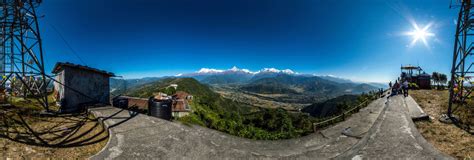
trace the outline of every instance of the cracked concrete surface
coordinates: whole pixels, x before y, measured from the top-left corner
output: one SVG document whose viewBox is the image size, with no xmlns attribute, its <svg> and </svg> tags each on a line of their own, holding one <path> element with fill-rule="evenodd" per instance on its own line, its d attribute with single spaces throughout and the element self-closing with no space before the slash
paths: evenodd
<svg viewBox="0 0 474 160">
<path fill-rule="evenodd" d="M 344 159 L 371 159 L 375 158 L 380 159 L 454 159 L 438 151 L 421 136 L 415 126 L 408 112 L 408 108 L 407 104 L 412 105 L 411 103 L 406 103 L 404 96 L 396 96 L 391 98 L 386 105 L 386 111 L 381 113 L 382 114 L 381 119 L 374 124 L 375 127 L 366 135 L 368 137 L 366 141 L 362 141 L 348 153 L 337 158 Z"/>
<path fill-rule="evenodd" d="M 389 103 L 385 106 L 385 98 L 378 99 L 359 112 L 353 115 L 345 121 L 328 128 L 307 136 L 295 139 L 272 141 L 262 141 L 245 139 L 210 129 L 198 126 L 189 126 L 140 114 L 136 115 L 128 111 L 112 107 L 90 109 L 92 113 L 103 120 L 104 124 L 109 127 L 110 137 L 109 142 L 103 150 L 90 159 L 344 159 L 359 158 L 363 159 L 372 158 L 408 158 L 417 159 L 450 158 L 438 152 L 420 136 L 407 114 L 404 100 L 400 97 L 393 97 Z"/>
</svg>

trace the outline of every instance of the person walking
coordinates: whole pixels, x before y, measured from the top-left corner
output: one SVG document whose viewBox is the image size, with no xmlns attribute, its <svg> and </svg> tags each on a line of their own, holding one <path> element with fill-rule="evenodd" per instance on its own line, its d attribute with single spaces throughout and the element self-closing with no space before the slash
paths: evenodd
<svg viewBox="0 0 474 160">
<path fill-rule="evenodd" d="M 402 85 L 404 97 L 407 97 L 408 96 L 409 82 L 406 80 L 405 80 Z"/>
<path fill-rule="evenodd" d="M 397 95 L 399 91 L 400 85 L 397 80 L 396 80 L 392 87 L 391 88 L 391 93 L 388 97 L 387 95 L 387 99 L 388 99 L 393 96 Z"/>
</svg>

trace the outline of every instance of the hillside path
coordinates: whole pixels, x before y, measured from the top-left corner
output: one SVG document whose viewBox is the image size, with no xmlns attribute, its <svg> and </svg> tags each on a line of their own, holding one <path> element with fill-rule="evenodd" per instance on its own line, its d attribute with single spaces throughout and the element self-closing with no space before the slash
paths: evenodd
<svg viewBox="0 0 474 160">
<path fill-rule="evenodd" d="M 433 148 L 418 132 L 413 123 L 407 114 L 404 99 L 399 96 L 391 98 L 387 105 L 384 97 L 372 102 L 368 107 L 364 108 L 346 120 L 328 128 L 307 136 L 295 139 L 274 141 L 261 141 L 245 139 L 203 127 L 184 125 L 178 122 L 172 122 L 112 107 L 94 108 L 90 110 L 96 117 L 100 118 L 109 129 L 110 135 L 109 141 L 104 149 L 90 159 L 355 159 L 378 158 L 382 157 L 391 158 L 426 159 L 451 159 Z"/>
</svg>

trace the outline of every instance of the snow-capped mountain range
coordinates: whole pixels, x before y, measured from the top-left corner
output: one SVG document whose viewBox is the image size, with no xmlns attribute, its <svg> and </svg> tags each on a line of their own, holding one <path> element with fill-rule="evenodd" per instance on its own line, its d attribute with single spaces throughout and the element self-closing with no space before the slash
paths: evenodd
<svg viewBox="0 0 474 160">
<path fill-rule="evenodd" d="M 182 76 L 187 76 L 206 75 L 215 75 L 219 74 L 238 73 L 251 74 L 253 75 L 267 73 L 286 74 L 298 74 L 298 73 L 293 71 L 290 69 L 284 69 L 282 70 L 274 68 L 264 68 L 260 70 L 256 71 L 251 71 L 248 69 L 241 69 L 235 66 L 231 68 L 226 70 L 217 69 L 209 68 L 201 68 L 200 70 L 193 73 L 181 74 L 176 75 L 177 77 Z"/>
<path fill-rule="evenodd" d="M 209 68 L 202 68 L 196 72 L 179 74 L 174 76 L 144 78 L 140 79 L 111 79 L 111 88 L 115 90 L 125 90 L 125 89 L 160 80 L 164 78 L 170 78 L 174 77 L 179 78 L 193 78 L 202 83 L 214 85 L 224 85 L 229 84 L 243 86 L 258 83 L 268 82 L 270 84 L 280 81 L 285 84 L 288 79 L 295 81 L 308 82 L 309 80 L 314 80 L 314 85 L 317 85 L 322 79 L 339 84 L 342 86 L 346 86 L 359 87 L 356 85 L 360 85 L 363 87 L 368 85 L 373 86 L 369 89 L 378 88 L 387 88 L 387 84 L 377 83 L 373 83 L 355 82 L 349 79 L 342 78 L 335 76 L 329 75 L 302 74 L 289 69 L 266 68 L 256 71 L 252 71 L 248 69 L 241 69 L 235 66 L 225 70 Z"/>
<path fill-rule="evenodd" d="M 290 69 L 282 69 L 282 70 L 275 68 L 264 68 L 260 70 L 256 71 L 252 71 L 248 69 L 242 69 L 235 66 L 227 70 L 208 68 L 202 68 L 195 72 L 191 73 L 179 74 L 175 77 L 191 77 L 196 79 L 203 83 L 212 84 L 219 84 L 240 83 L 244 83 L 258 79 L 272 77 L 279 75 L 300 75 L 299 73 L 295 72 Z"/>
</svg>

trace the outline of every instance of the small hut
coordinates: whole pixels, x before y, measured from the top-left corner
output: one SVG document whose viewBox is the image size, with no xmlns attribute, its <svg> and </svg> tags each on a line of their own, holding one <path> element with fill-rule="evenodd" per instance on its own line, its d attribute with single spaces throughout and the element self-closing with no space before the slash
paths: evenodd
<svg viewBox="0 0 474 160">
<path fill-rule="evenodd" d="M 82 110 L 84 106 L 98 105 L 99 104 L 105 105 L 110 104 L 110 93 L 109 78 L 114 76 L 113 73 L 85 66 L 69 63 L 65 63 L 59 62 L 54 66 L 52 73 L 56 74 L 54 86 L 56 93 L 56 98 L 60 106 L 60 112 L 74 112 Z"/>
</svg>

